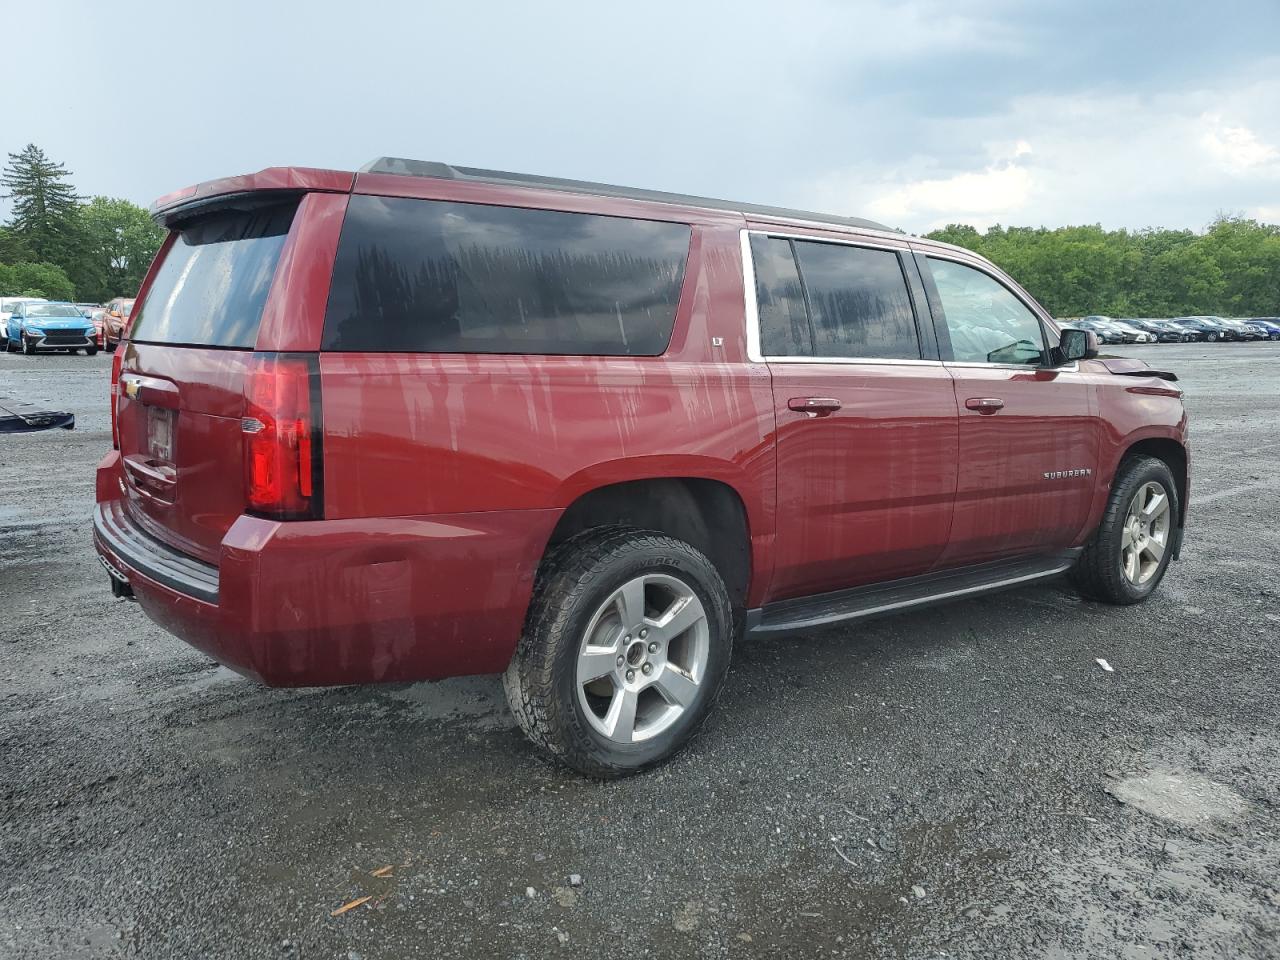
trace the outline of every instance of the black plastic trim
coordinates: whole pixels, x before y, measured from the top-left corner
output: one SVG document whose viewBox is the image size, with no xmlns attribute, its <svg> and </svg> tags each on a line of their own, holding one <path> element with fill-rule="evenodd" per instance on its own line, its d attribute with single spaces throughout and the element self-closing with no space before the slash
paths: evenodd
<svg viewBox="0 0 1280 960">
<path fill-rule="evenodd" d="M 115 500 L 97 504 L 94 516 L 94 534 L 112 554 L 131 569 L 175 591 L 211 604 L 217 604 L 219 595 L 219 573 L 217 568 L 181 552 L 145 532 L 130 518 L 122 501 Z"/>
<path fill-rule="evenodd" d="M 1000 591 L 1061 574 L 1070 568 L 1082 552 L 1082 548 L 1074 548 L 1062 552 L 980 564 L 774 603 L 746 612 L 747 633 L 752 636 L 778 636 L 806 631 L 846 621 L 887 615 L 962 598 Z"/>
</svg>

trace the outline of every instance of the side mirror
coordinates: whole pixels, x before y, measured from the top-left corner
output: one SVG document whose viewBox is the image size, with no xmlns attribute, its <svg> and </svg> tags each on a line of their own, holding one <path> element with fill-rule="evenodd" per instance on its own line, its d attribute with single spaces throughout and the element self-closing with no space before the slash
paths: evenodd
<svg viewBox="0 0 1280 960">
<path fill-rule="evenodd" d="M 1099 350 L 1099 341 L 1097 335 L 1092 331 L 1068 328 L 1062 330 L 1058 352 L 1062 362 L 1065 363 L 1097 357 Z"/>
</svg>

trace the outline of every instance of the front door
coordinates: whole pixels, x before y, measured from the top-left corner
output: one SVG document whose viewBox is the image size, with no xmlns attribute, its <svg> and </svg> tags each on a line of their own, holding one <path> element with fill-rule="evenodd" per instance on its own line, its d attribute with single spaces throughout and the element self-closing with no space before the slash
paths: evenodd
<svg viewBox="0 0 1280 960">
<path fill-rule="evenodd" d="M 939 565 L 948 567 L 1065 548 L 1076 542 L 1089 516 L 1098 462 L 1098 424 L 1089 387 L 1074 365 L 1056 368 L 1047 366 L 1049 355 L 1042 322 L 1026 302 L 994 275 L 976 265 L 928 255 L 921 264 L 937 311 L 939 346 L 955 386 L 959 418 L 959 481 L 950 539 Z"/>
<path fill-rule="evenodd" d="M 753 234 L 751 243 L 758 296 L 760 353 L 770 367 L 776 413 L 778 504 L 774 571 L 769 600 L 780 600 L 923 573 L 934 565 L 948 541 L 957 476 L 957 414 L 951 376 L 938 360 L 924 359 L 913 299 L 924 309 L 922 289 L 912 298 L 904 271 L 915 267 L 895 249 Z"/>
</svg>

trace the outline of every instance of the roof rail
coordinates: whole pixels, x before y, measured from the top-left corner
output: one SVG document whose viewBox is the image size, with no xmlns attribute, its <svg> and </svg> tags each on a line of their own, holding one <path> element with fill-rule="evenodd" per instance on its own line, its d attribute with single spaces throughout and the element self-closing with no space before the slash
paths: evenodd
<svg viewBox="0 0 1280 960">
<path fill-rule="evenodd" d="M 567 192 L 663 203 L 787 219 L 799 219 L 848 227 L 893 232 L 892 228 L 867 219 L 837 216 L 801 210 L 738 202 L 584 181 L 456 166 L 440 162 L 380 157 L 361 167 L 360 173 L 400 175 L 513 186 L 525 186 Z"/>
</svg>

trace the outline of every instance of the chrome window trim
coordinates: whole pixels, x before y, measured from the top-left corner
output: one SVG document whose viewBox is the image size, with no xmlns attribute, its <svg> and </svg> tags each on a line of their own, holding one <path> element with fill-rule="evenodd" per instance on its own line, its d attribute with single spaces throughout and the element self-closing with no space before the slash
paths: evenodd
<svg viewBox="0 0 1280 960">
<path fill-rule="evenodd" d="M 1009 364 L 989 362 L 969 361 L 942 361 L 944 366 L 956 368 L 1003 369 L 1022 371 L 1079 372 L 1079 366 L 1078 361 L 1074 361 L 1070 364 L 1056 367 L 1052 366 L 1024 364 Z"/>
<path fill-rule="evenodd" d="M 882 242 L 877 242 L 873 239 L 851 238 L 835 238 L 811 234 L 786 232 L 785 230 L 753 230 L 748 228 L 746 232 L 768 237 L 802 241 L 806 241 L 893 251 L 910 253 L 909 245 L 904 241 L 901 245 L 894 245 Z"/>
<path fill-rule="evenodd" d="M 797 356 L 765 356 L 761 352 L 757 290 L 750 238 L 752 234 L 791 240 L 807 240 L 907 253 L 912 252 L 905 246 L 891 246 L 853 240 L 833 240 L 825 237 L 746 228 L 739 231 L 743 268 L 747 353 L 748 359 L 753 362 L 775 364 L 789 363 L 812 364 L 923 366 L 940 367 L 944 361 L 906 358 L 861 358 Z"/>
</svg>

